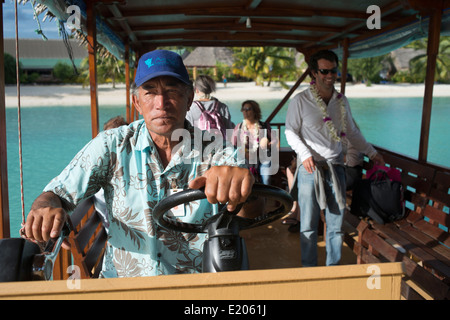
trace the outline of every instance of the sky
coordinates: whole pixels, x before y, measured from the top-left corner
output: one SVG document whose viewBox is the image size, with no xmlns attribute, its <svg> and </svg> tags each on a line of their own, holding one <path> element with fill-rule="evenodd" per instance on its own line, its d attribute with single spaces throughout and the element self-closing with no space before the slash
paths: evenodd
<svg viewBox="0 0 450 320">
<path fill-rule="evenodd" d="M 34 14 L 31 2 L 29 2 L 24 5 L 18 3 L 18 16 L 19 38 L 32 39 L 41 39 L 41 36 L 34 31 L 39 28 L 35 19 L 34 21 Z M 15 38 L 15 9 L 13 0 L 5 0 L 3 7 L 3 18 L 4 38 Z M 55 19 L 48 21 L 48 18 L 45 22 L 41 22 L 45 15 L 44 11 L 38 18 L 45 36 L 49 39 L 61 39 L 58 33 L 57 20 Z"/>
</svg>

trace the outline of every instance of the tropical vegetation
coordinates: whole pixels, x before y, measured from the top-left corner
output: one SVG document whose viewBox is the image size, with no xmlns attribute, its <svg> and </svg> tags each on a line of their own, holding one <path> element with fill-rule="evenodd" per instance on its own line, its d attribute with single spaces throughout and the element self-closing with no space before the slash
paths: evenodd
<svg viewBox="0 0 450 320">
<path fill-rule="evenodd" d="M 352 77 L 354 82 L 363 82 L 369 85 L 372 83 L 379 83 L 384 78 L 380 75 L 385 68 L 384 61 L 390 59 L 390 54 L 382 55 L 382 56 L 366 58 L 352 59 L 348 59 L 348 72 Z"/>
<path fill-rule="evenodd" d="M 348 59 L 348 67 L 349 72 L 353 77 L 354 81 L 367 83 L 368 84 L 383 81 L 415 83 L 423 83 L 425 79 L 427 59 L 426 48 L 427 50 L 427 39 L 419 39 L 404 47 L 411 48 L 421 53 L 409 61 L 409 66 L 408 70 L 396 70 L 393 63 L 391 54 L 376 57 L 356 59 Z M 436 63 L 435 81 L 442 83 L 450 83 L 450 36 L 441 36 Z"/>
<path fill-rule="evenodd" d="M 4 66 L 5 84 L 16 84 L 17 80 L 16 79 L 16 59 L 8 53 L 4 53 Z M 38 78 L 39 78 L 39 74 L 35 72 L 28 74 L 23 72 L 21 63 L 19 63 L 19 67 L 20 83 L 35 83 Z"/>
<path fill-rule="evenodd" d="M 279 82 L 282 86 L 286 86 L 285 81 L 295 81 L 306 68 L 306 62 L 298 63 L 299 58 L 295 49 L 291 48 L 269 47 L 244 47 L 242 48 L 233 48 L 233 57 L 235 61 L 231 67 L 219 62 L 215 69 L 205 70 L 201 72 L 214 76 L 219 82 L 224 76 L 230 81 L 253 80 L 256 85 L 269 85 L 274 81 Z M 352 76 L 354 82 L 363 82 L 369 85 L 383 81 L 397 82 L 424 83 L 427 59 L 426 53 L 427 39 L 422 39 L 413 42 L 405 47 L 414 49 L 422 53 L 413 58 L 410 62 L 409 69 L 405 71 L 396 71 L 390 54 L 376 57 L 357 59 L 348 59 L 348 71 Z M 124 62 L 109 54 L 97 54 L 97 77 L 99 83 L 112 83 L 114 88 L 116 83 L 125 81 L 125 69 Z M 81 83 L 88 86 L 89 80 L 89 70 L 87 57 L 76 72 L 71 64 L 60 62 L 54 67 L 53 74 L 61 83 Z M 450 36 L 441 36 L 436 63 L 436 70 L 435 81 L 442 83 L 450 83 Z M 15 83 L 15 59 L 9 55 L 5 53 L 5 83 Z M 35 74 L 28 75 L 20 71 L 20 79 L 22 83 L 33 83 L 39 75 Z M 183 48 L 183 50 L 192 51 L 194 48 Z M 167 49 L 181 50 L 174 47 Z"/>
<path fill-rule="evenodd" d="M 115 88 L 116 83 L 125 82 L 125 65 L 124 61 L 118 59 L 111 54 L 102 55 L 97 53 L 97 82 L 101 84 L 104 83 L 111 83 L 113 88 Z M 85 86 L 89 85 L 89 62 L 87 57 L 81 63 L 80 68 L 80 72 L 79 81 Z"/>
<path fill-rule="evenodd" d="M 232 72 L 251 79 L 255 81 L 256 85 L 264 85 L 264 81 L 268 81 L 268 85 L 269 87 L 272 81 L 278 81 L 285 86 L 285 81 L 298 78 L 299 71 L 295 63 L 295 57 L 296 53 L 295 49 L 275 47 L 245 47 L 241 48 L 234 48 L 234 61 L 232 68 Z"/>
<path fill-rule="evenodd" d="M 423 82 L 425 78 L 427 59 L 426 51 L 427 47 L 427 39 L 421 39 L 411 43 L 406 47 L 415 49 L 416 50 L 422 50 L 423 53 L 410 60 L 410 65 L 409 69 L 405 74 L 407 82 Z M 435 81 L 445 83 L 450 83 L 450 36 L 443 36 L 440 40 L 436 62 Z M 403 75 L 400 74 L 396 76 L 398 78 Z"/>
</svg>

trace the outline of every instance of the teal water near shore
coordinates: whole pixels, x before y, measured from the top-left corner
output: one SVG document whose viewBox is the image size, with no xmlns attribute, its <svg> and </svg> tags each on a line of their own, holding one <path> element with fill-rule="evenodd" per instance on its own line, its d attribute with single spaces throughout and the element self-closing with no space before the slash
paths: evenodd
<svg viewBox="0 0 450 320">
<path fill-rule="evenodd" d="M 91 138 L 90 106 L 65 106 L 63 107 L 38 107 L 22 108 L 22 135 L 25 211 L 27 215 L 33 201 L 40 193 L 45 185 L 63 169 L 75 155 Z M 418 156 L 423 98 L 349 98 L 354 118 L 368 141 L 379 146 L 414 158 Z M 8 173 L 11 237 L 17 237 L 21 221 L 21 211 L 18 144 L 17 108 L 6 108 L 7 131 Z M 433 101 L 433 106 L 429 144 L 428 161 L 434 163 L 450 167 L 450 97 L 435 97 Z M 121 106 L 101 106 L 99 112 L 100 126 L 110 118 L 119 115 L 125 115 L 125 108 Z M 242 122 L 241 101 L 229 100 L 224 102 L 229 106 L 233 122 L 237 123 Z M 257 100 L 261 105 L 263 120 L 267 118 L 280 100 L 264 100 L 258 101 L 257 97 L 248 97 Z M 277 123 L 285 123 L 287 104 L 279 113 L 272 122 Z M 281 146 L 288 146 L 282 128 L 281 137 Z"/>
</svg>

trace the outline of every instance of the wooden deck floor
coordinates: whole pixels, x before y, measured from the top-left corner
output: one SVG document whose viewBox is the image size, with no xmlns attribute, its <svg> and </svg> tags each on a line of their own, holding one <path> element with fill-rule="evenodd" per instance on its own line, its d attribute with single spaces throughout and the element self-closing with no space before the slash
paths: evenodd
<svg viewBox="0 0 450 320">
<path fill-rule="evenodd" d="M 281 218 L 273 223 L 252 229 L 241 231 L 241 235 L 245 240 L 247 247 L 249 259 L 250 269 L 254 270 L 282 268 L 290 268 L 301 267 L 301 260 L 300 237 L 299 233 L 292 233 L 288 231 L 288 226 L 281 223 Z M 344 244 L 342 250 L 342 254 L 341 265 L 352 264 L 356 264 L 356 256 L 351 249 Z M 326 254 L 325 243 L 320 235 L 318 246 L 318 262 L 319 266 L 325 266 Z"/>
</svg>

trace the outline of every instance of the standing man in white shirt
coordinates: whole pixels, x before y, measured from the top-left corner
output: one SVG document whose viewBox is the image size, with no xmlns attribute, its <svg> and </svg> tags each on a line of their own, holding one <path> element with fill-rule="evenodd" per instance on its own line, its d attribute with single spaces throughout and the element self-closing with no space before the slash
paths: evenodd
<svg viewBox="0 0 450 320">
<path fill-rule="evenodd" d="M 384 164 L 384 160 L 365 139 L 352 121 L 352 117 L 347 98 L 335 90 L 334 86 L 337 77 L 338 57 L 333 51 L 323 50 L 312 55 L 309 64 L 313 80 L 310 87 L 293 98 L 289 105 L 286 118 L 286 128 L 285 132 L 287 140 L 292 149 L 296 152 L 298 164 L 296 174 L 298 190 L 298 201 L 300 209 L 300 233 L 302 266 L 317 266 L 317 240 L 318 226 L 321 210 L 325 210 L 326 226 L 326 248 L 327 252 L 326 265 L 338 265 L 340 260 L 343 237 L 342 228 L 345 206 L 345 194 L 346 190 L 345 171 L 343 158 L 347 139 L 359 151 L 365 154 L 371 159 L 378 163 Z"/>
</svg>

